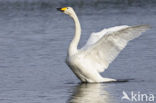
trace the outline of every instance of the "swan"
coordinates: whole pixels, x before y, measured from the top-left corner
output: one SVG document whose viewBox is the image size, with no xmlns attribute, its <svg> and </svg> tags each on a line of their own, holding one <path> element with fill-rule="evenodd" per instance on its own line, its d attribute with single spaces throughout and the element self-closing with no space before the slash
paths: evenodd
<svg viewBox="0 0 156 103">
<path fill-rule="evenodd" d="M 144 32 L 150 28 L 148 25 L 129 26 L 125 25 L 113 27 L 107 29 L 103 29 L 102 31 L 96 33 L 92 33 L 89 38 L 85 45 L 80 49 L 77 49 L 81 34 L 81 28 L 79 20 L 73 8 L 71 7 L 64 7 L 62 8 L 57 8 L 57 10 L 62 12 L 70 16 L 73 20 L 75 24 L 75 34 L 69 46 L 67 55 L 66 59 L 66 63 L 77 77 L 82 81 L 80 82 L 92 83 L 109 82 L 113 82 L 118 80 L 110 78 L 105 78 L 100 75 L 100 73 L 107 69 L 109 65 L 117 56 L 120 52 L 120 51 L 124 49 L 124 48 L 130 40 L 132 40 L 138 37 Z"/>
</svg>

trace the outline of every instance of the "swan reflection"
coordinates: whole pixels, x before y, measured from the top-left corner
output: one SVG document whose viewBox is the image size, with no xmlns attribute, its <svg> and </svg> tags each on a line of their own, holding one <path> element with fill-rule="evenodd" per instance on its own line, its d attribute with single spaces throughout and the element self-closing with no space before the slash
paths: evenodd
<svg viewBox="0 0 156 103">
<path fill-rule="evenodd" d="M 101 84 L 80 84 L 76 86 L 73 93 L 68 102 L 71 103 L 109 103 L 111 102 L 111 98 L 108 92 L 104 89 L 107 87 Z"/>
</svg>

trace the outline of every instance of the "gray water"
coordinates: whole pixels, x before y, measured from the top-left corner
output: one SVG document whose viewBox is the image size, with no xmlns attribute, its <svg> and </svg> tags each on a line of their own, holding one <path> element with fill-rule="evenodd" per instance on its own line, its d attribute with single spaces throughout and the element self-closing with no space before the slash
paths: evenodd
<svg viewBox="0 0 156 103">
<path fill-rule="evenodd" d="M 30 8 L 35 5 L 20 6 L 24 4 L 16 5 L 12 4 L 0 6 L 0 103 L 69 103 L 67 102 L 76 103 L 131 103 L 126 100 L 121 101 L 122 93 L 123 91 L 130 93 L 131 91 L 149 94 L 151 93 L 156 96 L 156 53 L 156 15 L 156 8 L 152 4 L 145 6 L 131 6 L 123 5 L 117 6 L 111 5 L 103 7 L 102 4 L 97 4 L 100 6 L 74 6 L 80 20 L 82 28 L 82 35 L 79 47 L 80 48 L 84 45 L 89 36 L 93 32 L 97 32 L 105 28 L 106 28 L 118 25 L 131 25 L 148 24 L 152 26 L 152 29 L 144 33 L 141 37 L 131 41 L 128 45 L 112 63 L 106 71 L 101 74 L 105 77 L 109 77 L 117 79 L 134 79 L 128 82 L 118 83 L 87 84 L 81 84 L 69 68 L 64 63 L 68 46 L 74 34 L 74 25 L 71 19 L 66 15 L 56 11 L 56 7 L 40 8 L 41 7 Z M 146 100 L 140 103 L 147 103 Z"/>
</svg>

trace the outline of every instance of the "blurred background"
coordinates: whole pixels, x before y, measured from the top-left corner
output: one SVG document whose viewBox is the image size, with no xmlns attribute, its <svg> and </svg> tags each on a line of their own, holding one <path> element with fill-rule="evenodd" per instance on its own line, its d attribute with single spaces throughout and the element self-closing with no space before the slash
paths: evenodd
<svg viewBox="0 0 156 103">
<path fill-rule="evenodd" d="M 155 90 L 156 81 L 155 77 L 156 73 L 156 37 L 155 33 L 156 23 L 156 0 L 83 0 L 0 0 L 0 103 L 62 103 L 66 102 L 77 103 L 84 103 L 84 101 L 90 103 L 121 103 L 120 97 L 122 96 L 122 91 L 140 91 L 144 93 L 152 93 L 156 94 L 156 88 Z M 74 34 L 74 22 L 66 15 L 57 11 L 56 8 L 65 6 L 70 6 L 74 8 L 79 18 L 82 29 L 82 35 L 79 47 L 80 48 L 85 44 L 89 36 L 93 32 L 97 32 L 105 28 L 120 25 L 134 25 L 147 24 L 151 25 L 152 29 L 146 32 L 139 38 L 130 42 L 126 48 L 122 51 L 118 57 L 102 75 L 105 77 L 109 77 L 119 79 L 134 79 L 134 81 L 126 83 L 112 83 L 97 85 L 81 85 L 80 82 L 66 65 L 64 62 L 66 57 L 68 46 Z M 92 98 L 91 100 L 87 98 Z"/>
</svg>

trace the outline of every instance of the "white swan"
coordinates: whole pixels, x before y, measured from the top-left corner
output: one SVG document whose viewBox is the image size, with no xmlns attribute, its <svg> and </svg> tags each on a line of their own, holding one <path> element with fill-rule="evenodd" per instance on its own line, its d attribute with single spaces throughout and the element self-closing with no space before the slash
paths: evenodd
<svg viewBox="0 0 156 103">
<path fill-rule="evenodd" d="M 115 79 L 107 78 L 103 78 L 100 74 L 100 72 L 102 72 L 106 69 L 107 69 L 109 65 L 117 56 L 123 48 L 127 45 L 128 41 L 132 40 L 135 38 L 140 36 L 142 32 L 143 32 L 150 28 L 149 27 L 148 25 L 130 26 L 125 25 L 121 26 L 118 26 L 107 29 L 105 29 L 97 33 L 92 33 L 90 37 L 84 47 L 80 49 L 77 49 L 78 44 L 80 39 L 81 31 L 81 27 L 77 16 L 72 7 L 65 7 L 63 8 L 58 8 L 56 9 L 70 16 L 73 20 L 75 24 L 75 34 L 69 46 L 68 52 L 67 56 L 66 61 L 67 64 L 79 79 L 83 82 L 105 82 L 116 81 Z"/>
</svg>

